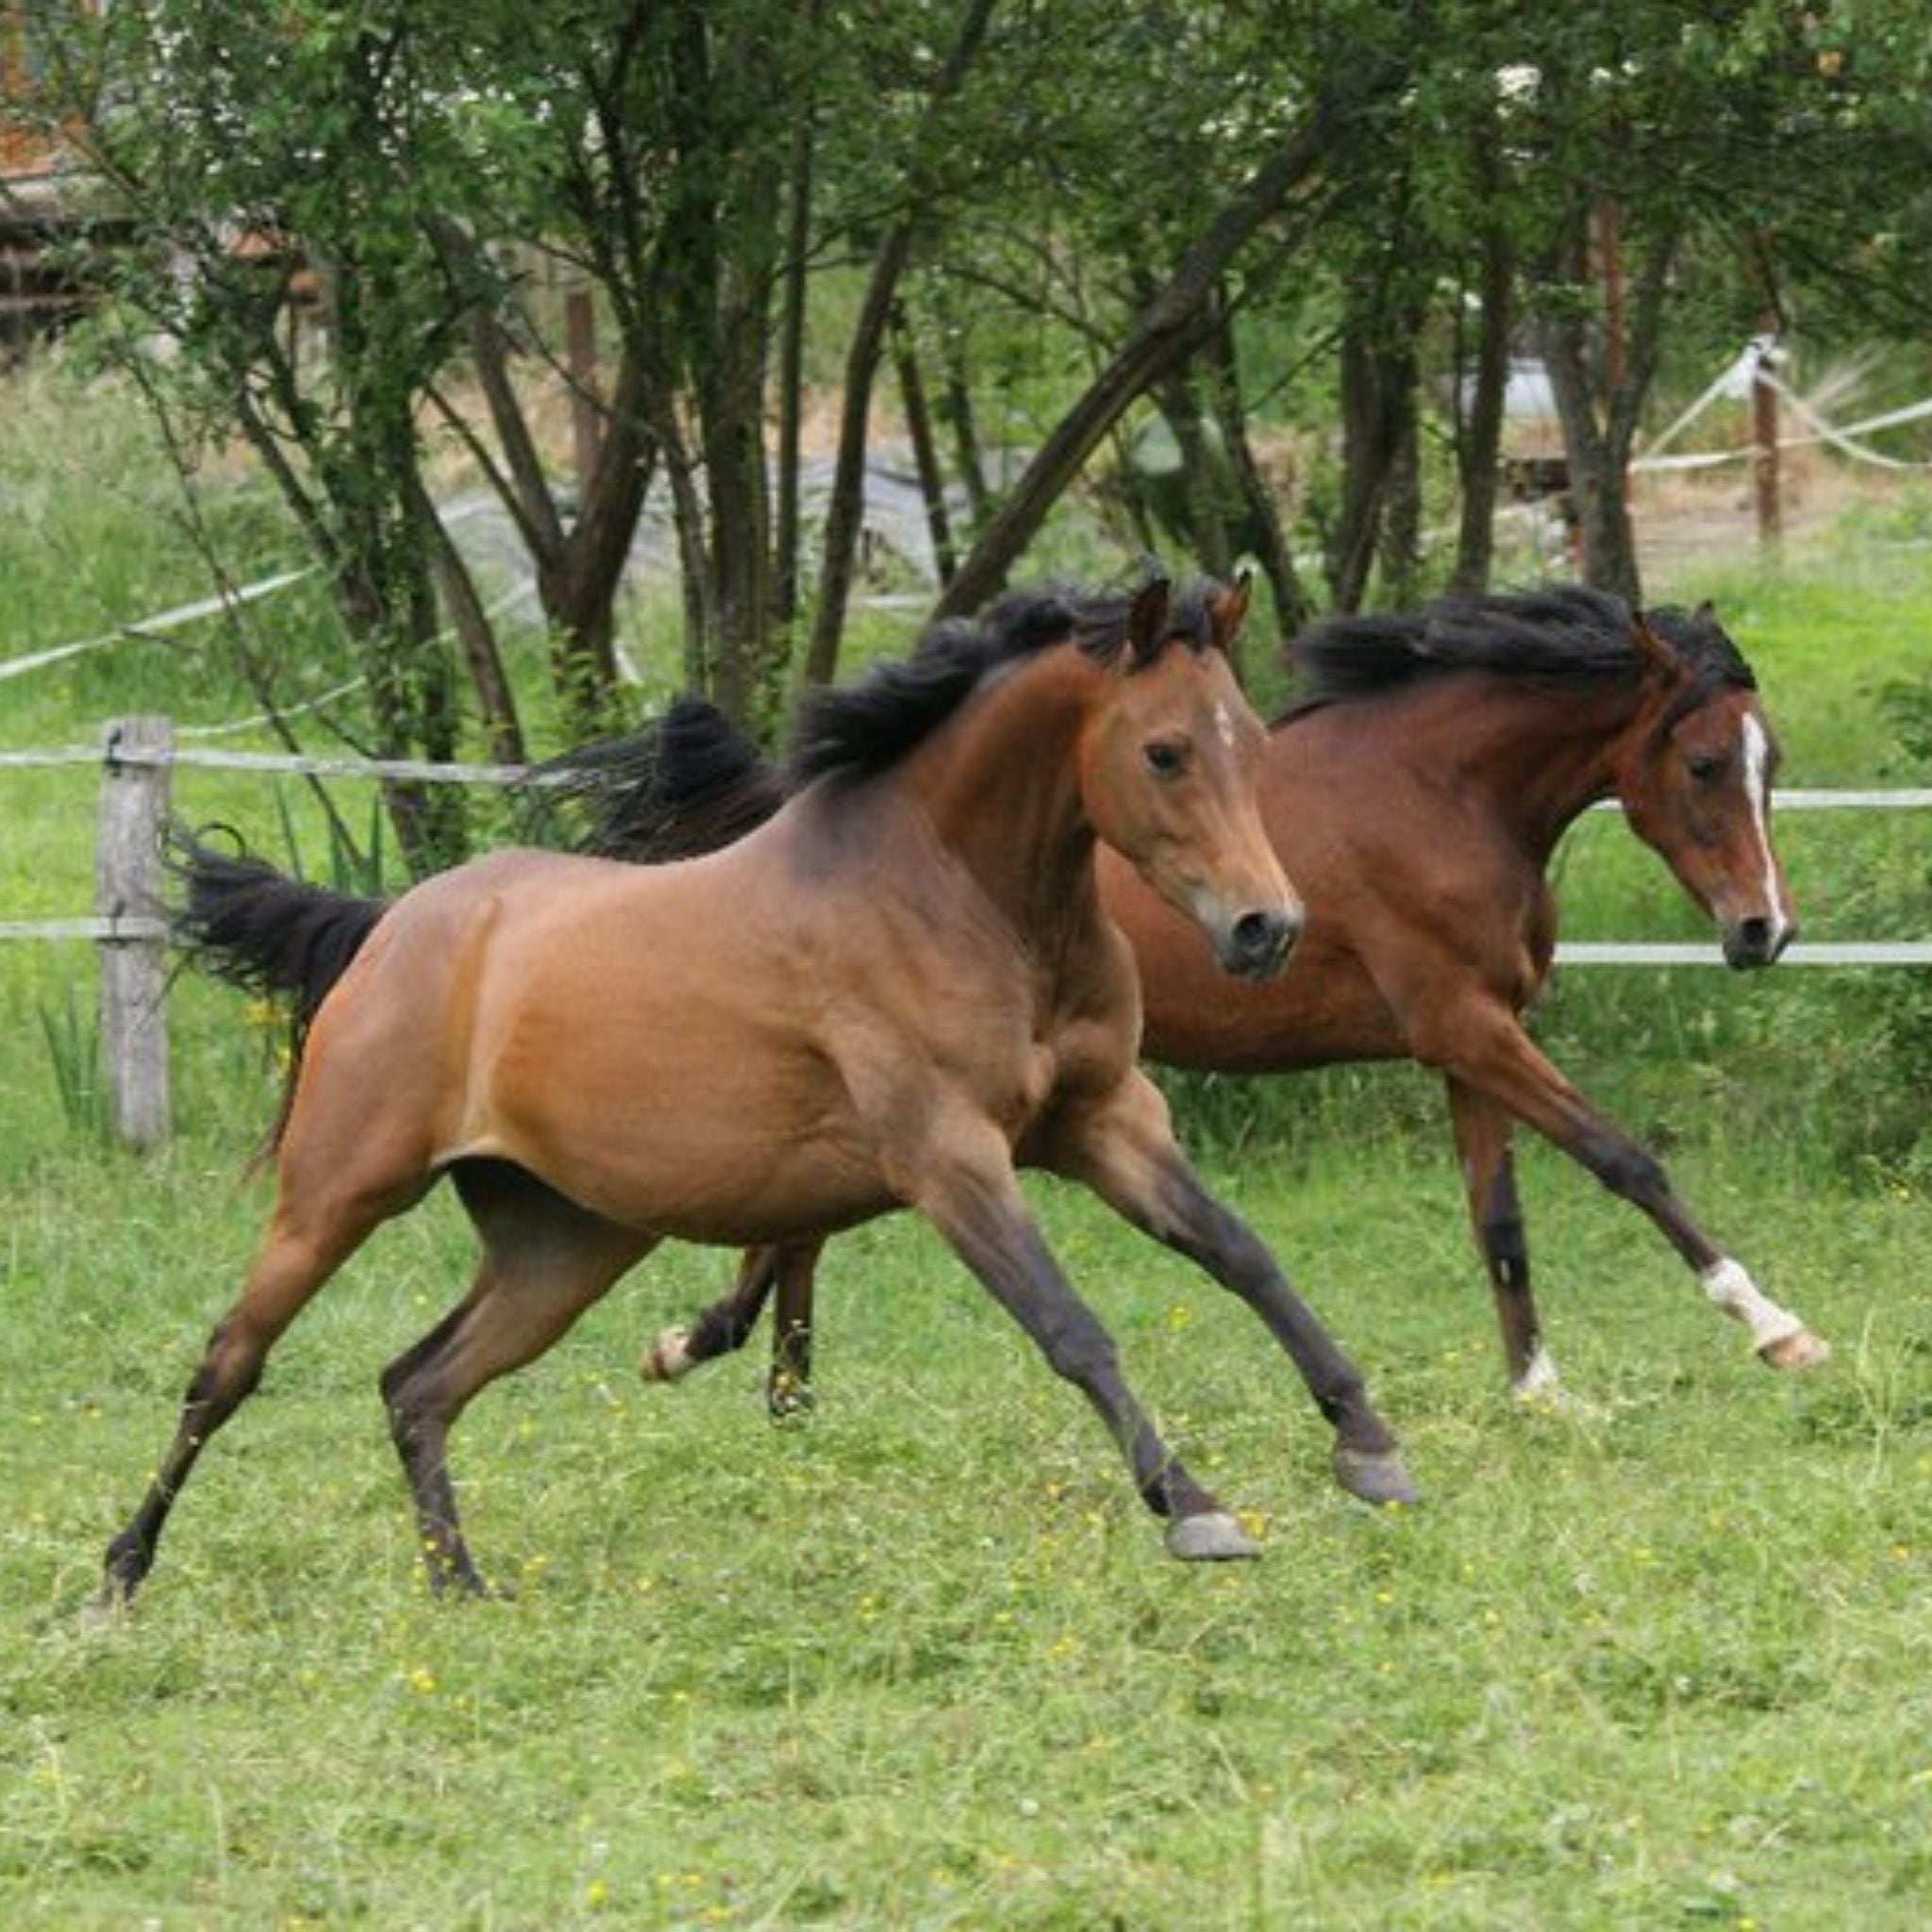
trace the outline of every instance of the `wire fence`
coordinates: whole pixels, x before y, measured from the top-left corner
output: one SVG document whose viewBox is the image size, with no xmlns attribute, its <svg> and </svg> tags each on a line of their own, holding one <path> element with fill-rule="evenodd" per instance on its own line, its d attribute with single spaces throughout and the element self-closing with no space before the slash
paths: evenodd
<svg viewBox="0 0 1932 1932">
<path fill-rule="evenodd" d="M 165 1008 L 169 974 L 159 856 L 168 815 L 171 774 L 184 768 L 277 775 L 500 787 L 542 781 L 546 775 L 523 766 L 257 753 L 176 744 L 171 720 L 150 717 L 116 721 L 99 746 L 0 752 L 0 771 L 95 765 L 102 772 L 94 913 L 34 921 L 0 922 L 0 941 L 88 942 L 96 949 L 100 974 L 99 1027 L 110 1120 L 120 1140 L 136 1149 L 155 1146 L 169 1131 L 169 1064 Z M 1646 968 L 1722 965 L 1724 956 L 1715 941 L 1561 941 L 1555 956 L 1558 966 Z M 1783 962 L 1794 966 L 1887 968 L 1932 966 L 1932 939 L 1799 942 L 1787 949 Z M 1793 791 L 1778 796 L 1783 812 L 1932 810 L 1932 788 L 1840 791 Z"/>
</svg>

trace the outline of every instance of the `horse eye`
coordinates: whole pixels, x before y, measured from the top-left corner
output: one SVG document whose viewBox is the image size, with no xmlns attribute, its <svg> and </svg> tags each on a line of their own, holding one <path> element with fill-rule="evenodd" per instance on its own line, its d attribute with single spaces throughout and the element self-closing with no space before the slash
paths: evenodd
<svg viewBox="0 0 1932 1932">
<path fill-rule="evenodd" d="M 1688 769 L 1692 778 L 1700 782 L 1709 782 L 1721 776 L 1726 768 L 1728 760 L 1722 755 L 1704 754 L 1690 757 L 1687 761 Z"/>
<path fill-rule="evenodd" d="M 1157 776 L 1166 777 L 1177 774 L 1185 768 L 1188 760 L 1187 747 L 1170 742 L 1154 741 L 1143 747 L 1143 756 L 1148 768 Z"/>
</svg>

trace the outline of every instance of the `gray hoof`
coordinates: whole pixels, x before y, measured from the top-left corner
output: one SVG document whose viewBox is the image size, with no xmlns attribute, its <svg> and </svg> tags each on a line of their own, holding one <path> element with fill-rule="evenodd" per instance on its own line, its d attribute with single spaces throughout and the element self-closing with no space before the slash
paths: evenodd
<svg viewBox="0 0 1932 1932">
<path fill-rule="evenodd" d="M 1222 1510 L 1181 1517 L 1171 1524 L 1166 1532 L 1166 1546 L 1171 1555 L 1183 1561 L 1215 1561 L 1253 1559 L 1262 1555 L 1258 1544 L 1247 1535 L 1234 1516 Z"/>
<path fill-rule="evenodd" d="M 1341 1486 L 1351 1494 L 1374 1505 L 1413 1504 L 1420 1501 L 1420 1493 L 1407 1474 L 1398 1451 L 1369 1452 L 1337 1444 L 1334 1454 L 1334 1470 Z"/>
</svg>

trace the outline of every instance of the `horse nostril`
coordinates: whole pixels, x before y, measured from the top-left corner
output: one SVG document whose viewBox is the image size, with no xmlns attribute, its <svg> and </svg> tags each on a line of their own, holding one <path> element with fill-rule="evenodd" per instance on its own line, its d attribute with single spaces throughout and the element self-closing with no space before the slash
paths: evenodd
<svg viewBox="0 0 1932 1932">
<path fill-rule="evenodd" d="M 1256 909 L 1240 914 L 1233 923 L 1230 933 L 1231 962 L 1238 971 L 1262 977 L 1279 969 L 1299 931 L 1299 922 L 1279 913 Z"/>
<path fill-rule="evenodd" d="M 1754 916 L 1739 922 L 1726 938 L 1724 950 L 1728 963 L 1740 968 L 1768 965 L 1774 962 L 1789 941 L 1791 929 L 1762 916 Z"/>
</svg>

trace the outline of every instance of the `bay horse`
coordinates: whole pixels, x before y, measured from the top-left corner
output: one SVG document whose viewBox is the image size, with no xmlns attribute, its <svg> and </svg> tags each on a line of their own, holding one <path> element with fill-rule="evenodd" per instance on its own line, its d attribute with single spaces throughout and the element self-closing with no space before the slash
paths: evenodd
<svg viewBox="0 0 1932 1932">
<path fill-rule="evenodd" d="M 107 1553 L 103 1600 L 125 1603 L 149 1573 L 165 1523 L 202 1449 L 254 1388 L 276 1338 L 366 1238 L 448 1176 L 481 1237 L 482 1259 L 466 1298 L 380 1376 L 433 1588 L 478 1594 L 486 1587 L 462 1537 L 445 1448 L 452 1425 L 480 1389 L 536 1357 L 665 1237 L 743 1245 L 806 1243 L 900 1207 L 920 1210 L 1109 1427 L 1176 1557 L 1247 1557 L 1256 1545 L 1160 1438 L 1124 1380 L 1112 1340 L 1061 1273 L 1023 1201 L 1016 1163 L 1081 1180 L 1133 1224 L 1198 1263 L 1253 1307 L 1291 1357 L 1334 1431 L 1334 1465 L 1343 1487 L 1373 1502 L 1413 1496 L 1396 1444 L 1351 1364 L 1246 1227 L 1208 1194 L 1175 1144 L 1162 1097 L 1135 1065 L 1141 1013 L 1131 954 L 1098 900 L 1096 846 L 1113 848 L 1201 930 L 1231 976 L 1269 977 L 1284 966 L 1303 915 L 1255 808 L 1261 726 L 1235 685 L 1225 651 L 1245 608 L 1245 587 L 1174 597 L 1158 582 L 1129 600 L 1021 593 L 805 709 L 781 809 L 741 841 L 705 857 L 647 868 L 531 849 L 502 852 L 426 880 L 391 905 L 312 888 L 190 841 L 184 935 L 217 970 L 294 998 L 300 1046 L 275 1145 L 275 1208 L 240 1296 L 213 1331 L 152 1487 Z"/>
<path fill-rule="evenodd" d="M 1260 758 L 1261 817 L 1309 913 L 1291 971 L 1266 985 L 1217 979 L 1196 937 L 1111 854 L 1100 856 L 1102 901 L 1131 941 L 1141 976 L 1147 1057 L 1172 1066 L 1248 1074 L 1287 1072 L 1346 1061 L 1411 1058 L 1442 1071 L 1471 1220 L 1494 1294 L 1510 1389 L 1525 1401 L 1557 1400 L 1561 1384 L 1538 1316 L 1512 1155 L 1513 1127 L 1527 1124 L 1650 1217 L 1769 1365 L 1794 1369 L 1824 1359 L 1827 1347 L 1706 1233 L 1674 1191 L 1662 1165 L 1571 1086 L 1526 1032 L 1523 1017 L 1548 979 L 1557 925 L 1546 871 L 1561 835 L 1593 803 L 1611 798 L 1715 924 L 1734 969 L 1770 966 L 1796 930 L 1790 897 L 1770 834 L 1771 789 L 1779 756 L 1749 666 L 1708 606 L 1636 613 L 1615 596 L 1559 585 L 1528 593 L 1443 600 L 1415 613 L 1339 617 L 1306 631 L 1291 647 L 1305 694 L 1270 730 Z M 649 785 L 625 788 L 618 757 L 584 793 L 603 849 L 645 859 L 674 833 L 686 850 L 774 804 L 776 780 L 716 717 L 686 726 Z M 771 1402 L 778 1413 L 808 1402 L 814 1253 L 797 1249 L 749 1254 L 734 1288 L 688 1328 L 666 1331 L 644 1356 L 645 1375 L 666 1380 L 747 1339 L 774 1286 L 779 1298 Z"/>
</svg>

